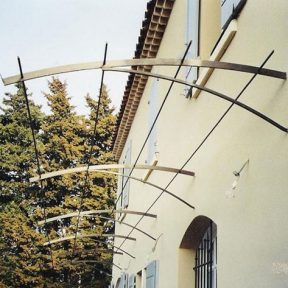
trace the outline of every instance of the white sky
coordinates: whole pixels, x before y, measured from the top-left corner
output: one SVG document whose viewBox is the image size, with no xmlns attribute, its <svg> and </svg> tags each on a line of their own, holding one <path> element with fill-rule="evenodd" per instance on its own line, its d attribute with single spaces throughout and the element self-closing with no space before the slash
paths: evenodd
<svg viewBox="0 0 288 288">
<path fill-rule="evenodd" d="M 108 47 L 107 60 L 133 58 L 148 0 L 41 0 L 0 0 L 0 72 L 3 78 L 20 73 L 17 61 L 17 56 L 21 57 L 22 67 L 24 72 L 60 65 L 103 60 L 105 44 L 107 41 Z M 84 97 L 88 92 L 94 98 L 98 97 L 101 75 L 101 71 L 94 70 L 64 74 L 57 76 L 62 80 L 66 80 L 68 85 L 68 93 L 72 98 L 72 102 L 78 112 L 83 114 L 87 112 L 85 106 Z M 104 81 L 108 86 L 113 103 L 116 107 L 120 105 L 128 76 L 118 73 L 106 72 Z M 26 81 L 26 86 L 33 95 L 33 101 L 43 106 L 43 110 L 48 112 L 46 102 L 41 91 L 47 91 L 47 82 L 48 78 Z M 15 88 L 11 86 L 5 86 L 0 80 L 0 104 L 5 92 L 14 92 Z"/>
</svg>

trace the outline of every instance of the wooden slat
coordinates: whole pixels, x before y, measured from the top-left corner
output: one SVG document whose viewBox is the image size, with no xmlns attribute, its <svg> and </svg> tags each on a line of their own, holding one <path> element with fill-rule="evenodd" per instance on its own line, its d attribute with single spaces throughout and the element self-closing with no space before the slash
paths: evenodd
<svg viewBox="0 0 288 288">
<path fill-rule="evenodd" d="M 176 168 L 161 166 L 141 165 L 137 165 L 136 164 L 135 169 L 141 169 L 154 170 L 166 172 L 177 173 L 190 176 L 195 176 L 195 172 L 185 170 L 181 170 Z M 41 179 L 46 179 L 62 175 L 66 175 L 67 174 L 84 172 L 87 170 L 87 166 L 82 166 L 80 167 L 66 169 L 52 172 L 43 174 L 41 175 Z M 113 164 L 106 164 L 102 165 L 95 165 L 89 166 L 89 172 L 108 169 L 130 169 L 134 166 L 133 165 Z M 35 182 L 40 180 L 40 176 L 36 176 L 29 179 L 30 182 Z"/>
</svg>

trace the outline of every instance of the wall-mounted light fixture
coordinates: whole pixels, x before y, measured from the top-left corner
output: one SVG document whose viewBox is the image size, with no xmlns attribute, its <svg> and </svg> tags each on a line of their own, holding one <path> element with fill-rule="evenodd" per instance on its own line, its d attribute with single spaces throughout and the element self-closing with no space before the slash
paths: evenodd
<svg viewBox="0 0 288 288">
<path fill-rule="evenodd" d="M 233 173 L 235 177 L 234 181 L 232 183 L 231 188 L 227 191 L 225 192 L 225 196 L 228 198 L 234 198 L 235 196 L 235 191 L 237 187 L 238 183 L 238 181 L 240 177 L 242 171 L 249 162 L 249 158 L 242 166 L 237 172 L 237 170 L 233 171 Z"/>
</svg>

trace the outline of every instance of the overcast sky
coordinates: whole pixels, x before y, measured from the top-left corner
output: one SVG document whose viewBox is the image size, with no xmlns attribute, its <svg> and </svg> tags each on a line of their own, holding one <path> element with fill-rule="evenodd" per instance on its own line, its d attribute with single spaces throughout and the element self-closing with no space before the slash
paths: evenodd
<svg viewBox="0 0 288 288">
<path fill-rule="evenodd" d="M 0 72 L 3 78 L 20 73 L 17 61 L 17 55 L 21 58 L 22 66 L 24 72 L 60 65 L 103 60 L 105 43 L 108 42 L 108 49 L 107 60 L 133 58 L 148 0 L 35 0 L 0 0 Z M 84 97 L 88 92 L 94 98 L 98 96 L 101 75 L 101 71 L 86 71 L 59 75 L 59 79 L 67 81 L 69 94 L 72 98 L 72 103 L 76 106 L 78 113 L 86 113 Z M 105 77 L 105 82 L 108 86 L 112 100 L 115 106 L 119 107 L 122 97 L 128 74 L 122 75 L 118 73 L 106 72 Z M 46 99 L 42 96 L 42 91 L 47 91 L 47 81 L 50 77 L 25 82 L 29 90 L 33 95 L 33 100 L 47 111 Z M 0 102 L 5 92 L 14 92 L 16 88 L 9 86 L 5 87 L 1 80 L 0 89 Z"/>
</svg>

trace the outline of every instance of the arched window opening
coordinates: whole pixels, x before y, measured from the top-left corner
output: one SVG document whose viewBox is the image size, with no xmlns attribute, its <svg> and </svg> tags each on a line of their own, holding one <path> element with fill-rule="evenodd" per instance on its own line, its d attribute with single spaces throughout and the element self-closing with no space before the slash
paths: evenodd
<svg viewBox="0 0 288 288">
<path fill-rule="evenodd" d="M 195 273 L 195 288 L 216 288 L 217 286 L 217 229 L 215 223 L 210 221 L 209 225 L 196 251 L 194 271 Z"/>
<path fill-rule="evenodd" d="M 210 288 L 217 288 L 217 226 L 211 219 L 205 216 L 197 216 L 191 223 L 187 229 L 181 242 L 179 252 L 179 284 L 181 287 Z"/>
</svg>

